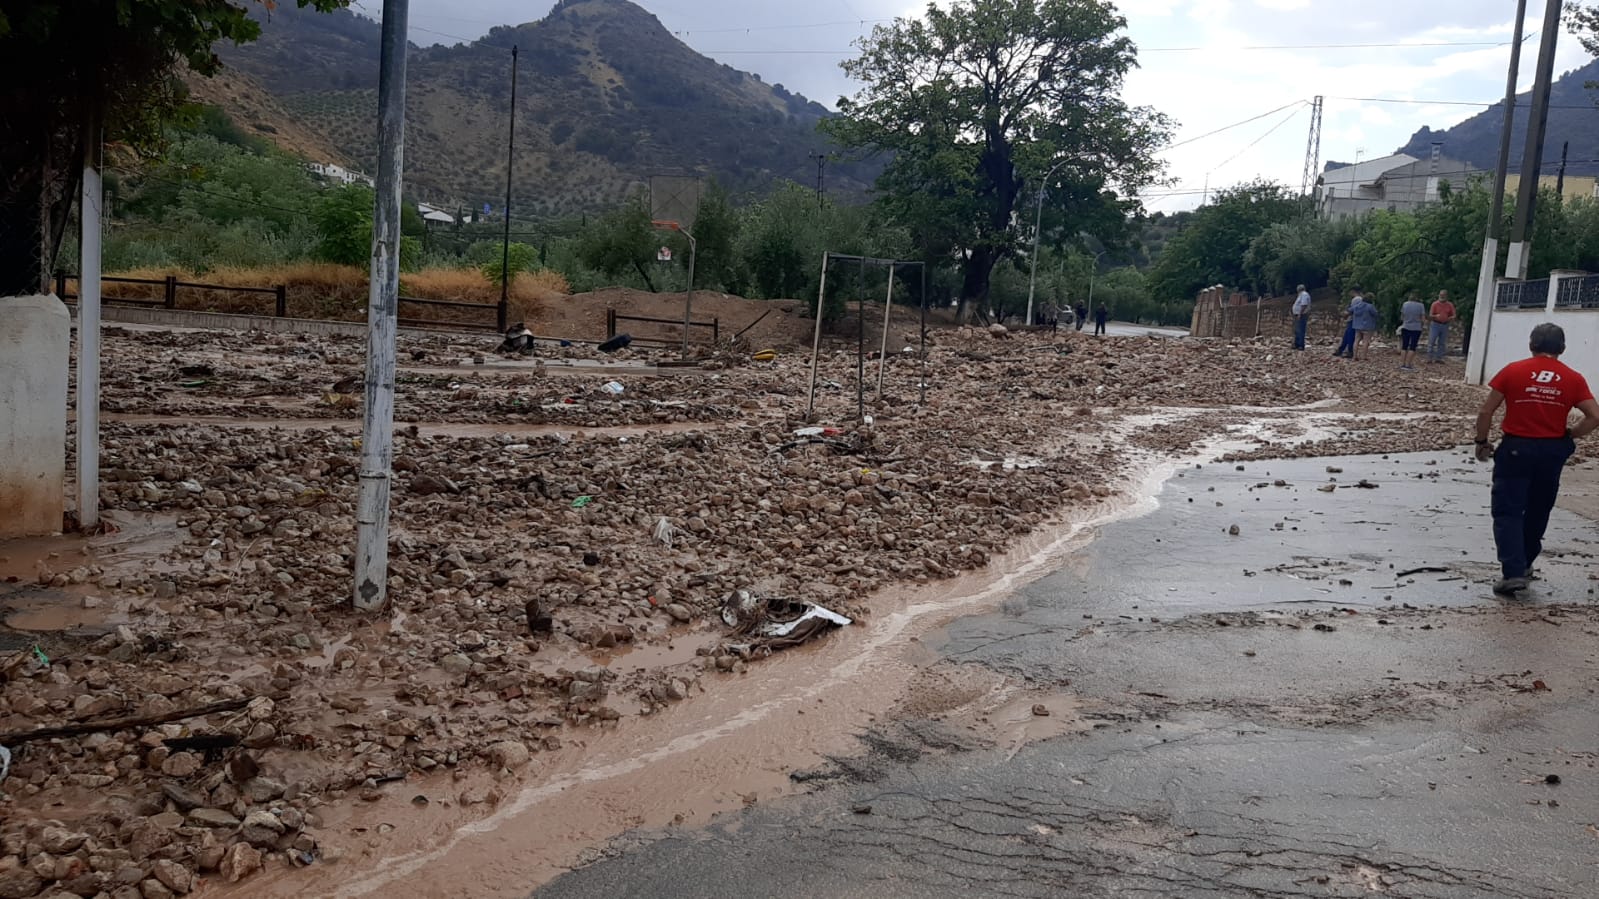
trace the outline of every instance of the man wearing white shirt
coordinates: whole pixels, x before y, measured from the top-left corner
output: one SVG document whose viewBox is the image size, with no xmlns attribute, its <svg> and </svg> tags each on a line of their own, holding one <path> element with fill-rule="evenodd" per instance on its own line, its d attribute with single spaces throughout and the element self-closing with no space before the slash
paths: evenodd
<svg viewBox="0 0 1599 899">
<path fill-rule="evenodd" d="M 1304 284 L 1299 284 L 1298 289 L 1298 295 L 1292 307 L 1292 314 L 1294 318 L 1294 342 L 1293 346 L 1295 350 L 1304 350 L 1306 346 L 1306 340 L 1308 328 L 1308 317 L 1311 304 L 1311 297 Z"/>
</svg>

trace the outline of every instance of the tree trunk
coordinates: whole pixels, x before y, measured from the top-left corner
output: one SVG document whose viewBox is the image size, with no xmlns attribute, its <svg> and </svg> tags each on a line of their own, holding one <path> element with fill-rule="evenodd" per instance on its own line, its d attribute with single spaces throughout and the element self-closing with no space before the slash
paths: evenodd
<svg viewBox="0 0 1599 899">
<path fill-rule="evenodd" d="M 963 324 L 968 320 L 971 305 L 975 304 L 980 310 L 985 310 L 989 298 L 991 274 L 996 261 L 994 252 L 987 248 L 973 249 L 963 264 L 963 279 L 958 320 Z"/>
<path fill-rule="evenodd" d="M 40 204 L 42 181 L 36 172 L 13 172 L 8 180 L 8 187 L 13 187 L 0 202 L 0 296 L 24 296 L 39 293 L 46 277 L 43 268 L 44 254 L 41 250 L 44 227 Z"/>
<path fill-rule="evenodd" d="M 634 264 L 637 271 L 641 276 L 651 293 L 659 293 L 648 273 L 646 266 L 636 260 Z"/>
</svg>

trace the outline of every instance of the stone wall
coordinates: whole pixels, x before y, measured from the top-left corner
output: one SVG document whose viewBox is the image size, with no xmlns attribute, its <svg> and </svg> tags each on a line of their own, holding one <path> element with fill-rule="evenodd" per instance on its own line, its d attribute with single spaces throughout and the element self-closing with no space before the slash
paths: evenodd
<svg viewBox="0 0 1599 899">
<path fill-rule="evenodd" d="M 1291 345 L 1293 333 L 1292 296 L 1253 301 L 1245 294 L 1214 288 L 1201 292 L 1197 300 L 1191 328 L 1193 336 L 1232 339 L 1247 339 L 1258 337 Z M 1343 334 L 1343 307 L 1335 290 L 1326 288 L 1312 292 L 1312 309 L 1308 333 L 1309 344 L 1335 346 Z"/>
</svg>

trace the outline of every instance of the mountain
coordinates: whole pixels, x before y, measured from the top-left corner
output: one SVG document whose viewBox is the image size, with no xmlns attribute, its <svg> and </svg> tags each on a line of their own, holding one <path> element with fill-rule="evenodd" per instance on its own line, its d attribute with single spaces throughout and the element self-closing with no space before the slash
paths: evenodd
<svg viewBox="0 0 1599 899">
<path fill-rule="evenodd" d="M 1599 80 L 1599 60 L 1559 77 L 1552 89 L 1548 128 L 1544 152 L 1545 174 L 1553 174 L 1560 159 L 1563 143 L 1570 142 L 1571 152 L 1568 174 L 1599 174 L 1599 105 L 1599 93 L 1586 85 Z M 1449 129 L 1436 131 L 1424 126 L 1399 151 L 1422 159 L 1429 158 L 1432 142 L 1442 141 L 1444 156 L 1464 161 L 1490 172 L 1496 167 L 1505 105 L 1501 103 Z M 1531 91 L 1518 96 L 1516 119 L 1512 133 L 1511 172 L 1519 170 L 1530 114 Z"/>
<path fill-rule="evenodd" d="M 815 128 L 828 110 L 777 85 L 701 56 L 672 35 L 652 14 L 627 0 L 563 0 L 540 22 L 495 28 L 482 39 L 453 46 L 412 47 L 409 56 L 405 174 L 408 190 L 437 201 L 503 206 L 512 46 L 519 48 L 513 200 L 520 214 L 554 216 L 611 208 L 646 186 L 651 174 L 712 175 L 732 191 L 766 189 L 776 178 L 808 182 L 816 170 L 808 155 L 832 149 Z M 377 22 L 345 11 L 322 15 L 284 2 L 263 15 L 262 39 L 221 53 L 226 65 L 259 84 L 295 125 L 324 136 L 342 160 L 370 173 L 376 166 L 376 112 L 380 30 Z M 873 176 L 868 166 L 838 163 L 828 167 L 829 189 L 863 192 Z M 282 123 L 266 119 L 267 126 L 282 132 Z"/>
</svg>

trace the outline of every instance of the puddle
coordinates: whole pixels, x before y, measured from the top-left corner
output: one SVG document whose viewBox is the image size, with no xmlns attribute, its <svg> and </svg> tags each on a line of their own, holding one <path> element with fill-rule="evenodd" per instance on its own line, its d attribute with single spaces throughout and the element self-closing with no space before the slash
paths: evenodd
<svg viewBox="0 0 1599 899">
<path fill-rule="evenodd" d="M 127 623 L 129 617 L 116 611 L 108 602 L 92 608 L 83 607 L 83 597 L 62 594 L 57 591 L 34 591 L 26 596 L 5 603 L 12 610 L 4 618 L 4 625 L 13 630 L 32 633 L 76 632 L 82 635 L 97 635 L 110 632 L 118 625 Z"/>
<path fill-rule="evenodd" d="M 93 537 L 72 534 L 0 541 L 0 580 L 15 583 L 34 583 L 43 569 L 52 573 L 64 573 L 79 567 L 98 565 L 110 576 L 146 571 L 153 565 L 157 565 L 188 536 L 176 526 L 178 518 L 175 514 L 114 512 L 103 517 L 117 529 L 112 533 Z"/>
</svg>

